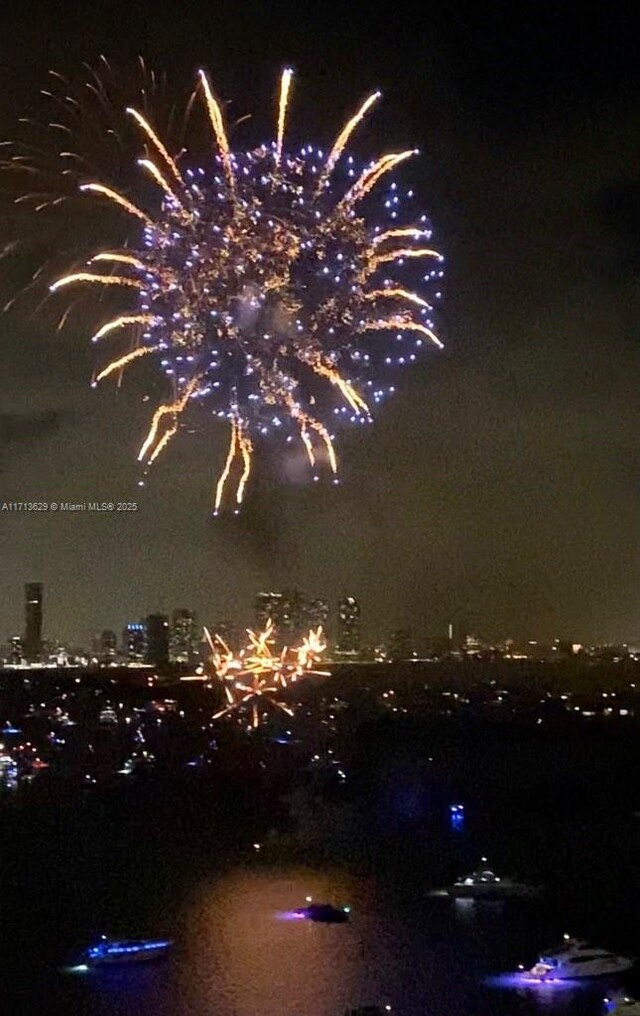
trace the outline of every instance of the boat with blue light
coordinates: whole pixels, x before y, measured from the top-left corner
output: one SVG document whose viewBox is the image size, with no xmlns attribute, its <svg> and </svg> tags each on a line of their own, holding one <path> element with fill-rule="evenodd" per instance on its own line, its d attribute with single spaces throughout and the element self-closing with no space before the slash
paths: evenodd
<svg viewBox="0 0 640 1016">
<path fill-rule="evenodd" d="M 172 940 L 166 939 L 113 939 L 103 935 L 98 940 L 91 943 L 85 947 L 79 952 L 76 964 L 72 969 L 91 968 L 114 964 L 124 964 L 153 961 L 165 957 L 172 945 Z"/>
<path fill-rule="evenodd" d="M 350 907 L 345 907 L 339 908 L 329 904 L 312 904 L 297 909 L 292 913 L 299 918 L 315 922 L 324 923 L 345 923 L 349 921 Z"/>
</svg>

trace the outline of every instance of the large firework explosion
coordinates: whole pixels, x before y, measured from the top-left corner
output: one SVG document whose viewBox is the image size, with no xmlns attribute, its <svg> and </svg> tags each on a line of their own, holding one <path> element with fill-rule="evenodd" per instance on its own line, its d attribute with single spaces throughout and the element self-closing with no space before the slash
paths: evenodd
<svg viewBox="0 0 640 1016">
<path fill-rule="evenodd" d="M 214 511 L 221 507 L 226 484 L 234 482 L 236 511 L 243 499 L 258 438 L 281 433 L 289 442 L 299 437 L 314 473 L 322 463 L 337 477 L 333 428 L 339 421 L 368 422 L 373 406 L 395 389 L 388 379 L 393 367 L 414 362 L 425 342 L 442 346 L 434 331 L 433 308 L 421 291 L 439 288 L 442 256 L 429 245 L 431 233 L 426 216 L 411 212 L 413 195 L 390 178 L 392 171 L 417 153 L 413 150 L 390 153 L 359 168 L 345 150 L 352 134 L 378 99 L 378 91 L 369 96 L 345 124 L 327 153 L 306 144 L 294 151 L 287 141 L 287 117 L 293 73 L 287 68 L 280 79 L 275 140 L 250 152 L 232 152 L 223 110 L 202 70 L 187 109 L 190 117 L 199 98 L 209 124 L 211 155 L 205 168 L 197 166 L 184 148 L 172 152 L 155 128 L 145 92 L 143 111 L 130 105 L 120 111 L 136 131 L 144 152 L 136 162 L 153 189 L 142 199 L 90 177 L 88 160 L 76 151 L 58 151 L 64 170 L 97 215 L 96 202 L 107 202 L 130 228 L 122 245 L 96 250 L 50 284 L 52 294 L 82 286 L 121 294 L 121 310 L 94 330 L 92 341 L 102 347 L 120 346 L 96 372 L 93 383 L 122 376 L 124 369 L 145 359 L 167 378 L 171 395 L 157 405 L 137 457 L 147 470 L 178 431 L 187 411 L 199 403 L 231 426 L 228 454 L 215 488 Z M 111 136 L 121 137 L 114 125 L 114 103 L 96 72 L 86 85 L 97 97 Z M 17 148 L 4 164 L 21 172 L 38 173 L 35 155 Z M 74 96 L 47 93 L 58 106 L 78 118 Z M 39 211 L 64 199 L 36 193 L 25 195 Z M 72 128 L 56 122 L 48 126 L 72 134 Z"/>
<path fill-rule="evenodd" d="M 326 676 L 326 672 L 315 670 L 314 665 L 326 648 L 326 644 L 321 627 L 310 631 L 297 647 L 284 647 L 279 653 L 274 651 L 274 626 L 270 621 L 264 630 L 257 633 L 247 628 L 248 645 L 236 655 L 219 635 L 212 636 L 206 628 L 205 635 L 211 649 L 210 668 L 223 685 L 227 705 L 215 715 L 214 720 L 227 715 L 249 716 L 251 726 L 256 729 L 269 710 L 278 710 L 290 716 L 294 714 L 292 709 L 280 700 L 281 691 L 297 681 L 300 677 L 311 674 Z"/>
</svg>

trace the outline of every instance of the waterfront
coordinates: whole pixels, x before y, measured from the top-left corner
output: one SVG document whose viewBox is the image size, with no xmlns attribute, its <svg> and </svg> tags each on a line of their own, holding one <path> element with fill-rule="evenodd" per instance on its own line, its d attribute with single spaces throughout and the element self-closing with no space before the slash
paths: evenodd
<svg viewBox="0 0 640 1016">
<path fill-rule="evenodd" d="M 636 786 L 637 738 L 603 727 L 578 737 L 528 735 L 511 729 L 440 724 L 427 730 L 383 720 L 358 735 L 347 782 L 358 788 L 349 795 L 296 793 L 281 799 L 260 767 L 229 768 L 214 782 L 197 772 L 52 800 L 13 801 L 3 812 L 2 937 L 7 946 L 1 966 L 6 1012 L 111 1016 L 341 1016 L 347 1004 L 390 1003 L 398 1016 L 481 1016 L 538 1013 L 595 1014 L 601 1012 L 603 988 L 520 991 L 485 983 L 485 978 L 530 962 L 565 931 L 583 934 L 596 943 L 634 956 L 639 941 L 637 855 L 640 826 Z M 56 970 L 73 943 L 103 930 L 116 933 L 168 934 L 176 939 L 175 953 L 164 965 L 75 976 Z M 539 902 L 473 905 L 428 899 L 428 890 L 473 867 L 483 853 L 500 870 L 547 884 L 548 892 Z M 302 904 L 306 895 L 354 907 L 348 926 L 303 925 L 278 920 L 277 913 Z M 465 800 L 465 828 L 451 828 L 447 805 L 454 791 Z"/>
</svg>

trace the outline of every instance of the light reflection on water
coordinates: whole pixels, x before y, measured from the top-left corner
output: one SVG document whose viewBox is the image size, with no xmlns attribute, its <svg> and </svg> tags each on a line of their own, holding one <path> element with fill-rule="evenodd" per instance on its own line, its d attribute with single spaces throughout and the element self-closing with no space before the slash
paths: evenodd
<svg viewBox="0 0 640 1016">
<path fill-rule="evenodd" d="M 486 977 L 491 965 L 492 943 L 509 935 L 502 907 L 430 905 L 419 900 L 407 909 L 370 880 L 358 879 L 340 870 L 322 873 L 297 868 L 276 870 L 243 868 L 200 882 L 165 922 L 176 940 L 176 952 L 168 962 L 144 969 L 134 968 L 93 972 L 83 982 L 89 1006 L 72 1010 L 112 1016 L 325 1016 L 342 1016 L 349 1006 L 391 1003 L 395 1016 L 552 1016 L 594 1016 L 602 1011 L 602 991 L 580 985 L 524 986 L 515 974 Z M 351 921 L 341 926 L 278 920 L 278 914 L 302 906 L 309 895 L 317 902 L 352 906 Z"/>
<path fill-rule="evenodd" d="M 229 874 L 224 880 L 201 887 L 184 910 L 184 918 L 190 929 L 185 969 L 189 969 L 189 979 L 182 987 L 194 1012 L 210 1011 L 213 997 L 226 1005 L 212 1011 L 240 1016 L 268 1016 L 342 1013 L 347 1005 L 376 1000 L 376 985 L 366 976 L 367 959 L 363 936 L 368 934 L 366 914 L 375 911 L 375 891 L 370 884 L 357 885 L 346 875 L 327 875 L 296 870 L 280 873 L 240 870 Z M 304 905 L 308 896 L 319 902 L 354 906 L 363 919 L 342 925 L 279 921 L 278 914 Z M 362 996 L 366 987 L 371 994 Z"/>
</svg>

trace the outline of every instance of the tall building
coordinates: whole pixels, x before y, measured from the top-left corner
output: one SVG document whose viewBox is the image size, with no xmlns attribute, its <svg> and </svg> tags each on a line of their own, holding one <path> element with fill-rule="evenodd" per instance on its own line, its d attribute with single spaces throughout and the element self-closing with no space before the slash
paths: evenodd
<svg viewBox="0 0 640 1016">
<path fill-rule="evenodd" d="M 408 660 L 412 658 L 413 654 L 413 643 L 411 630 L 406 629 L 397 629 L 391 633 L 388 646 L 388 657 L 392 660 Z"/>
<path fill-rule="evenodd" d="M 23 641 L 20 636 L 14 636 L 10 639 L 9 646 L 9 659 L 12 664 L 18 665 L 24 662 L 24 654 Z"/>
<path fill-rule="evenodd" d="M 146 658 L 147 662 L 157 665 L 167 663 L 169 659 L 169 620 L 167 616 L 163 614 L 154 614 L 147 617 L 146 625 L 147 635 L 147 647 Z"/>
<path fill-rule="evenodd" d="M 123 631 L 123 653 L 128 662 L 133 663 L 143 662 L 146 658 L 147 646 L 147 634 L 146 625 L 141 622 L 129 622 Z"/>
<path fill-rule="evenodd" d="M 357 600 L 351 596 L 341 598 L 338 605 L 338 619 L 336 645 L 336 655 L 356 656 L 360 648 L 360 607 Z"/>
<path fill-rule="evenodd" d="M 170 638 L 169 657 L 172 662 L 187 663 L 193 661 L 197 655 L 198 633 L 196 623 L 196 616 L 194 612 L 183 608 L 173 610 Z"/>
<path fill-rule="evenodd" d="M 325 599 L 313 599 L 307 605 L 305 613 L 306 617 L 306 627 L 310 629 L 315 629 L 321 626 L 326 633 L 329 613 L 329 602 Z"/>
<path fill-rule="evenodd" d="M 287 589 L 282 592 L 281 596 L 279 621 L 277 626 L 281 637 L 289 644 L 298 639 L 305 629 L 305 616 L 303 595 L 296 589 Z"/>
<path fill-rule="evenodd" d="M 100 634 L 99 655 L 100 662 L 107 664 L 115 661 L 117 650 L 117 637 L 115 632 L 111 630 L 105 630 Z"/>
<path fill-rule="evenodd" d="M 42 651 L 43 594 L 43 587 L 41 583 L 27 583 L 25 587 L 25 627 L 24 650 L 27 661 L 32 662 L 40 658 Z"/>
<path fill-rule="evenodd" d="M 263 630 L 271 620 L 275 626 L 279 626 L 281 611 L 282 593 L 272 592 L 261 592 L 256 596 L 255 605 L 255 619 L 257 630 Z"/>
</svg>

